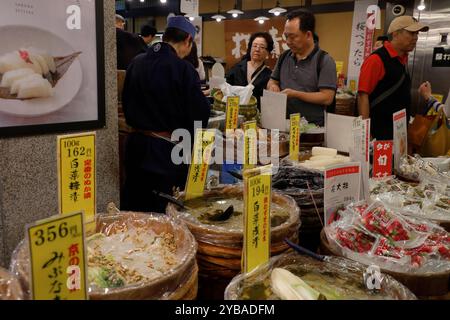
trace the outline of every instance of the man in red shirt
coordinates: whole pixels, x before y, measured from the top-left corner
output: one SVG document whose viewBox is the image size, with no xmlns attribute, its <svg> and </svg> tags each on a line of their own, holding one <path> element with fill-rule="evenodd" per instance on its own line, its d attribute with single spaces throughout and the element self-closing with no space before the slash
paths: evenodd
<svg viewBox="0 0 450 320">
<path fill-rule="evenodd" d="M 408 53 L 414 50 L 416 46 L 419 31 L 428 31 L 428 27 L 420 23 L 414 18 L 410 16 L 402 16 L 394 19 L 390 25 L 388 31 L 391 41 L 385 41 L 384 46 L 378 49 L 364 61 L 360 71 L 358 94 L 358 107 L 359 113 L 364 119 L 371 118 L 371 130 L 372 136 L 378 140 L 391 140 L 393 137 L 393 123 L 392 114 L 405 108 L 409 112 L 411 101 L 411 79 L 406 68 L 408 57 Z"/>
</svg>

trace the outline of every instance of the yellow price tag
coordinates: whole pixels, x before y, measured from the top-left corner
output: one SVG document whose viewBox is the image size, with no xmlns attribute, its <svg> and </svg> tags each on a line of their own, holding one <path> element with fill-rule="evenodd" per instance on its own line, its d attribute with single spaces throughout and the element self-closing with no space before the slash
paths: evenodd
<svg viewBox="0 0 450 320">
<path fill-rule="evenodd" d="M 297 114 L 291 114 L 290 117 L 290 135 L 289 158 L 294 161 L 298 161 L 299 157 L 300 147 L 300 118 L 301 118 L 299 113 L 295 113 Z"/>
<path fill-rule="evenodd" d="M 342 61 L 335 61 L 336 65 L 337 76 L 339 76 L 339 74 L 343 74 L 344 62 Z"/>
<path fill-rule="evenodd" d="M 350 88 L 352 92 L 356 92 L 357 90 L 356 85 L 357 87 L 356 80 L 350 80 Z"/>
<path fill-rule="evenodd" d="M 226 111 L 226 125 L 225 130 L 232 129 L 236 129 L 238 126 L 239 103 L 239 96 L 231 96 L 227 98 Z"/>
<path fill-rule="evenodd" d="M 254 168 L 257 163 L 257 125 L 256 120 L 252 121 L 244 122 L 244 170 Z"/>
<path fill-rule="evenodd" d="M 95 132 L 91 132 L 77 135 L 66 135 L 57 137 L 58 155 L 58 179 L 59 201 L 59 210 L 60 214 L 65 214 L 80 211 L 84 211 L 86 221 L 93 221 L 96 211 L 96 136 Z"/>
<path fill-rule="evenodd" d="M 245 273 L 250 272 L 258 266 L 267 262 L 270 258 L 270 231 L 271 233 L 270 222 L 271 194 L 271 175 L 272 165 L 244 171 L 244 248 L 242 264 L 242 268 Z"/>
<path fill-rule="evenodd" d="M 82 212 L 72 214 L 68 214 L 38 221 L 34 224 L 27 226 L 27 236 L 29 244 L 31 261 L 31 291 L 33 299 L 38 300 L 83 300 L 88 299 L 86 280 L 86 263 L 85 256 L 83 216 Z"/>
<path fill-rule="evenodd" d="M 192 162 L 190 166 L 186 186 L 186 191 L 185 200 L 187 200 L 202 196 L 207 178 L 208 170 L 215 139 L 215 130 L 211 129 L 205 130 L 206 129 L 197 130 L 193 150 Z"/>
</svg>

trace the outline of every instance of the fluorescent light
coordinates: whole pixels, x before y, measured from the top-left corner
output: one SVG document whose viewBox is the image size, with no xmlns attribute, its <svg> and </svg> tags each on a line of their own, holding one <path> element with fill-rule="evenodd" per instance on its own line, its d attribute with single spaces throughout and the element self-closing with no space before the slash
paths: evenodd
<svg viewBox="0 0 450 320">
<path fill-rule="evenodd" d="M 417 8 L 420 12 L 421 11 L 425 10 L 426 7 L 425 4 L 424 0 L 421 0 L 420 3 Z"/>
</svg>

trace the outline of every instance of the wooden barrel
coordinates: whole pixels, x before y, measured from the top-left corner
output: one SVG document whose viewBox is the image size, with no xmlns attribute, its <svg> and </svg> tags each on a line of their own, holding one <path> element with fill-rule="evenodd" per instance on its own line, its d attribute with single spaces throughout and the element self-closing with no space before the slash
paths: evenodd
<svg viewBox="0 0 450 320">
<path fill-rule="evenodd" d="M 430 274 L 424 274 L 402 273 L 382 269 L 382 272 L 389 274 L 407 287 L 420 298 L 429 299 L 441 299 L 449 296 L 450 286 L 450 271 Z M 327 255 L 342 256 L 340 253 L 335 251 L 329 243 L 324 230 L 321 231 L 320 238 L 321 236 L 320 250 L 321 254 Z"/>
<path fill-rule="evenodd" d="M 241 261 L 243 241 L 243 231 L 229 231 L 200 223 L 173 204 L 169 204 L 167 208 L 167 212 L 170 216 L 182 219 L 187 225 L 196 239 L 198 244 L 197 261 L 199 268 L 199 297 L 209 299 L 223 299 L 224 290 L 229 281 L 241 271 Z M 285 222 L 271 230 L 271 257 L 282 253 L 290 248 L 283 240 L 287 238 L 296 243 L 298 242 L 298 230 L 300 226 L 299 209 L 294 200 L 287 196 L 274 192 L 272 195 L 272 202 L 287 208 L 290 214 L 288 221 Z M 204 197 L 221 196 L 227 197 L 242 196 L 242 187 L 238 186 L 226 186 L 228 187 L 218 188 L 205 192 Z M 183 193 L 178 198 L 183 198 Z"/>
<path fill-rule="evenodd" d="M 93 300 L 146 300 L 150 299 L 177 300 L 196 299 L 198 284 L 198 266 L 195 258 L 197 250 L 195 239 L 184 224 L 161 214 L 151 214 L 127 212 L 111 215 L 97 215 L 96 232 L 108 235 L 118 233 L 127 228 L 138 226 L 158 234 L 164 232 L 174 234 L 176 249 L 175 253 L 178 263 L 172 269 L 168 270 L 161 276 L 152 280 L 126 285 L 122 287 L 105 289 L 89 288 L 89 298 Z M 11 268 L 17 275 L 28 298 L 30 297 L 30 263 L 28 245 L 23 240 L 13 254 Z"/>
</svg>

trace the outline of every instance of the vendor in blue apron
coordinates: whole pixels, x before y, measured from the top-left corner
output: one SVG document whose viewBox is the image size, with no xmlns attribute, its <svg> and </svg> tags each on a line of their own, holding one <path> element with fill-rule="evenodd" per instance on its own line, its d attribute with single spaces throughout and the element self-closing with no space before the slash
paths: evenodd
<svg viewBox="0 0 450 320">
<path fill-rule="evenodd" d="M 189 54 L 195 37 L 196 29 L 187 19 L 181 16 L 170 17 L 161 43 L 154 44 L 147 52 L 136 57 L 130 65 L 127 71 L 122 97 L 124 114 L 128 125 L 132 127 L 134 132 L 129 135 L 125 148 L 125 170 L 126 178 L 122 195 L 121 206 L 122 210 L 127 210 L 149 212 L 164 212 L 167 202 L 156 195 L 154 191 L 172 194 L 174 188 L 184 189 L 188 171 L 188 164 L 175 165 L 171 156 L 173 148 L 177 142 L 171 141 L 172 132 L 177 129 L 186 129 L 190 133 L 192 146 L 194 134 L 194 121 L 200 121 L 203 127 L 207 127 L 210 111 L 210 105 L 201 90 L 199 77 L 193 66 L 182 58 Z"/>
</svg>

